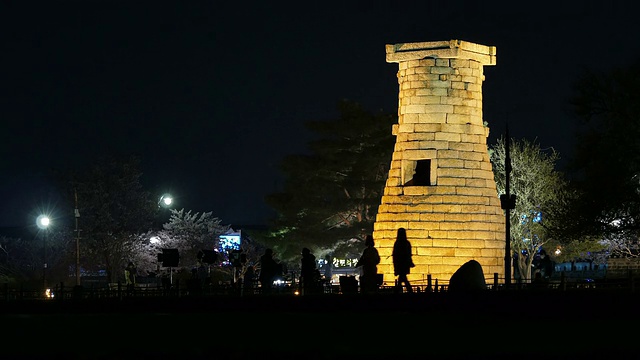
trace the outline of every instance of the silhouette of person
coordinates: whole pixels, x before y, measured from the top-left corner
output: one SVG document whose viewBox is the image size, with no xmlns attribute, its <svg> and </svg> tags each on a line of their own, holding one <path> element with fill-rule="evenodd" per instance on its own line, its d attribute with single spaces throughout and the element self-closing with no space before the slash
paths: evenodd
<svg viewBox="0 0 640 360">
<path fill-rule="evenodd" d="M 374 240 L 372 235 L 367 235 L 365 239 L 365 248 L 355 267 L 361 267 L 361 293 L 371 293 L 377 291 L 377 266 L 380 261 L 378 250 L 374 246 Z"/>
<path fill-rule="evenodd" d="M 515 280 L 517 285 L 521 284 L 523 280 L 523 275 L 520 268 L 519 264 L 521 260 L 521 256 L 518 251 L 514 251 L 513 253 L 512 260 L 513 273 L 513 277 Z"/>
<path fill-rule="evenodd" d="M 267 248 L 264 253 L 260 258 L 260 269 L 259 280 L 261 285 L 262 293 L 265 294 L 271 294 L 273 286 L 273 282 L 278 272 L 279 266 L 277 262 L 273 258 L 273 249 Z"/>
<path fill-rule="evenodd" d="M 126 288 L 129 293 L 131 293 L 134 291 L 136 282 L 137 270 L 133 262 L 129 262 L 127 266 L 124 271 L 125 275 L 125 280 Z"/>
<path fill-rule="evenodd" d="M 249 265 L 246 269 L 243 278 L 243 286 L 245 294 L 253 294 L 254 288 L 254 282 L 256 277 L 255 274 L 254 266 L 253 265 Z"/>
<path fill-rule="evenodd" d="M 316 257 L 311 253 L 309 248 L 302 248 L 301 269 L 301 282 L 303 293 L 306 294 L 314 293 L 316 290 L 319 278 L 319 273 L 317 267 Z"/>
<path fill-rule="evenodd" d="M 187 288 L 189 292 L 190 295 L 195 296 L 200 295 L 202 290 L 201 281 L 198 276 L 198 269 L 194 267 L 191 271 L 191 276 L 187 281 Z"/>
<path fill-rule="evenodd" d="M 197 275 L 200 282 L 200 285 L 203 290 L 206 290 L 209 286 L 209 281 L 208 268 L 201 262 L 198 267 L 197 270 Z"/>
<path fill-rule="evenodd" d="M 552 276 L 554 266 L 552 261 L 549 256 L 546 252 L 545 250 L 541 250 L 540 253 L 540 260 L 539 264 L 541 273 L 543 278 L 548 279 Z"/>
<path fill-rule="evenodd" d="M 410 268 L 415 266 L 412 260 L 412 254 L 411 245 L 407 238 L 406 232 L 406 228 L 399 228 L 397 231 L 397 237 L 393 247 L 392 258 L 393 256 L 394 275 L 398 276 L 397 283 L 397 290 L 401 290 L 404 283 L 407 293 L 412 293 L 413 291 L 407 277 L 410 272 Z"/>
</svg>

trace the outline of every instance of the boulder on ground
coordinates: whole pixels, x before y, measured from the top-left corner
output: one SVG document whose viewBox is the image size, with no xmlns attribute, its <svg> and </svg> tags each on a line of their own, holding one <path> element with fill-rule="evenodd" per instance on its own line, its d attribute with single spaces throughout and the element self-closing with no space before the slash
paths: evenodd
<svg viewBox="0 0 640 360">
<path fill-rule="evenodd" d="M 482 267 L 476 260 L 470 260 L 459 268 L 452 276 L 449 283 L 448 292 L 460 292 L 481 291 L 487 289 L 484 275 Z"/>
</svg>

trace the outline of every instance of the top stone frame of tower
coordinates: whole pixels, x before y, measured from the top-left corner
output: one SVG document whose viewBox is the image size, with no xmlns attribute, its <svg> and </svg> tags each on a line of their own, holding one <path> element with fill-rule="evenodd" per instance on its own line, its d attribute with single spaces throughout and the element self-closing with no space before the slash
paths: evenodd
<svg viewBox="0 0 640 360">
<path fill-rule="evenodd" d="M 496 47 L 477 44 L 459 40 L 451 40 L 447 41 L 424 42 L 408 43 L 403 43 L 390 45 L 386 45 L 386 61 L 390 63 L 396 63 L 427 58 L 442 58 L 469 59 L 477 61 L 483 65 L 496 65 Z"/>
</svg>

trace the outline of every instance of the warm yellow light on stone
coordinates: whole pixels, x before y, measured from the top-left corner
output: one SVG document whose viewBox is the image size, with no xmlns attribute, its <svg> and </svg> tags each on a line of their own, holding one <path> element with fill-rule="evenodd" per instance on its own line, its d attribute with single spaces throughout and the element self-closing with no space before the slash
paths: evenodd
<svg viewBox="0 0 640 360">
<path fill-rule="evenodd" d="M 384 283 L 393 284 L 395 279 L 391 255 L 398 227 L 405 227 L 413 249 L 413 260 L 416 265 L 408 276 L 413 285 L 421 285 L 428 275 L 446 284 L 457 269 L 470 260 L 477 260 L 481 265 L 486 278 L 492 278 L 495 272 L 504 277 L 505 225 L 487 148 L 488 127 L 483 123 L 482 98 L 483 66 L 496 65 L 496 48 L 457 40 L 397 44 L 386 46 L 386 60 L 399 65 L 398 78 L 399 88 L 398 123 L 392 130 L 396 140 L 388 178 L 378 211 L 373 235 L 382 260 L 377 270 L 384 274 Z"/>
</svg>

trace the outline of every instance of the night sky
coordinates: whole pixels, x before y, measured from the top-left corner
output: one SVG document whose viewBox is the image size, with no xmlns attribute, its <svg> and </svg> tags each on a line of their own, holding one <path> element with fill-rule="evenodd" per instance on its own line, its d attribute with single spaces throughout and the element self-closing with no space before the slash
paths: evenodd
<svg viewBox="0 0 640 360">
<path fill-rule="evenodd" d="M 60 211 L 57 195 L 45 178 L 52 169 L 80 169 L 101 154 L 140 156 L 144 185 L 153 193 L 172 192 L 179 208 L 211 212 L 226 224 L 263 225 L 272 214 L 262 198 L 281 188 L 283 179 L 277 168 L 284 155 L 304 152 L 311 135 L 303 126 L 305 121 L 337 118 L 337 101 L 348 98 L 373 111 L 397 112 L 397 64 L 385 63 L 385 44 L 457 39 L 497 47 L 497 66 L 485 67 L 484 118 L 491 129 L 490 144 L 503 133 L 508 120 L 510 136 L 535 140 L 544 148 L 553 146 L 564 160 L 571 155 L 575 123 L 567 105 L 572 81 L 586 68 L 604 70 L 632 62 L 640 56 L 640 34 L 635 6 L 601 1 L 559 2 L 529 2 L 515 7 L 513 2 L 457 1 L 388 1 L 299 2 L 286 6 L 276 1 L 39 1 L 3 1 L 0 5 L 0 199 L 0 226 L 23 226 L 34 223 L 37 212 L 44 208 Z"/>
</svg>

